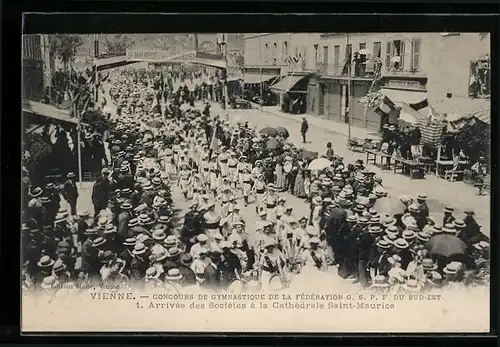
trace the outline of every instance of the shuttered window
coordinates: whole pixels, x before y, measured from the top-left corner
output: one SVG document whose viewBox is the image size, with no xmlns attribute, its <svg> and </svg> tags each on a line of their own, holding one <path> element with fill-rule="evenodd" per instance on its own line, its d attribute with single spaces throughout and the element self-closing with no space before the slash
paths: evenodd
<svg viewBox="0 0 500 347">
<path fill-rule="evenodd" d="M 421 39 L 419 38 L 413 38 L 412 41 L 412 62 L 411 66 L 412 70 L 418 71 L 420 68 L 420 61 L 421 43 Z"/>
<path fill-rule="evenodd" d="M 387 41 L 386 44 L 386 50 L 385 63 L 385 67 L 388 69 L 392 68 L 391 67 L 391 61 L 393 45 L 392 41 Z"/>
</svg>

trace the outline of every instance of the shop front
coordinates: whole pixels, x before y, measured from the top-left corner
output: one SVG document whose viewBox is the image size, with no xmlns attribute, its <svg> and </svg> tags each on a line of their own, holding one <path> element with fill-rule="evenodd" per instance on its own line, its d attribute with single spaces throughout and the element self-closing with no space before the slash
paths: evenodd
<svg viewBox="0 0 500 347">
<path fill-rule="evenodd" d="M 300 72 L 302 73 L 298 73 L 290 74 L 271 86 L 271 89 L 279 95 L 281 111 L 296 114 L 301 114 L 306 113 L 307 107 L 307 97 L 308 93 L 309 79 L 313 74 Z"/>
<path fill-rule="evenodd" d="M 404 77 L 400 76 L 396 77 L 384 77 L 381 81 L 381 89 L 378 91 L 383 94 L 394 103 L 399 110 L 411 109 L 419 112 L 414 116 L 410 116 L 410 112 L 401 112 L 398 117 L 401 118 L 406 118 L 402 115 L 407 115 L 406 119 L 401 119 L 408 123 L 415 123 L 420 116 L 425 117 L 429 114 L 426 85 L 427 81 L 427 77 Z M 395 123 L 389 119 L 389 115 L 382 116 L 382 124 Z"/>
<path fill-rule="evenodd" d="M 375 130 L 379 129 L 381 120 L 379 115 L 369 108 L 365 109 L 365 105 L 360 100 L 369 93 L 372 82 L 370 79 L 351 79 L 350 96 L 348 85 L 349 82 L 347 78 L 321 78 L 317 77 L 311 79 L 309 83 L 308 106 L 308 112 L 326 119 L 343 123 L 348 123 L 351 116 L 351 125 Z"/>
<path fill-rule="evenodd" d="M 254 102 L 261 103 L 266 106 L 269 105 L 276 105 L 279 101 L 277 95 L 270 89 L 271 85 L 278 81 L 282 75 L 281 68 L 273 66 L 273 67 L 256 66 L 254 67 L 246 67 L 243 69 L 244 73 L 243 79 L 244 87 L 244 99 Z"/>
</svg>

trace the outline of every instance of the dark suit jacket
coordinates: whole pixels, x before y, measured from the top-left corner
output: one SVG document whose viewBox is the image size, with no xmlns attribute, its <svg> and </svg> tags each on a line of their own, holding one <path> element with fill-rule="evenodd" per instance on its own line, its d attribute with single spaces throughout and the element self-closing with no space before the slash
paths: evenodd
<svg viewBox="0 0 500 347">
<path fill-rule="evenodd" d="M 206 267 L 204 271 L 204 276 L 205 280 L 202 285 L 208 289 L 210 289 L 215 290 L 219 288 L 221 283 L 220 278 L 220 271 L 214 267 L 216 265 L 211 264 Z"/>
<path fill-rule="evenodd" d="M 196 277 L 194 271 L 189 267 L 180 264 L 179 269 L 183 277 L 182 281 L 182 285 L 185 286 L 196 285 Z"/>
</svg>

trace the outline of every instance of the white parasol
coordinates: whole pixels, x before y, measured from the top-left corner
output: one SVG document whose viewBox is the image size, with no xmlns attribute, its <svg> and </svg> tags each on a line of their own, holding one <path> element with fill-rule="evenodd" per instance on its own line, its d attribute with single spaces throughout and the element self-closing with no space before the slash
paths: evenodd
<svg viewBox="0 0 500 347">
<path fill-rule="evenodd" d="M 331 164 L 331 163 L 328 159 L 324 158 L 317 158 L 310 162 L 308 169 L 311 170 L 321 170 L 326 168 L 330 166 Z"/>
</svg>

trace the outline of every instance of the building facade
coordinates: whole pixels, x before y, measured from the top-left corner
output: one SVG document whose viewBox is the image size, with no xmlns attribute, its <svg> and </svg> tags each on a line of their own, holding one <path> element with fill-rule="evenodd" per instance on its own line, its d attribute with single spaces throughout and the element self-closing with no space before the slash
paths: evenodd
<svg viewBox="0 0 500 347">
<path fill-rule="evenodd" d="M 348 122 L 349 116 L 353 125 L 378 130 L 381 125 L 380 116 L 372 110 L 366 108 L 361 99 L 371 91 L 382 90 L 393 102 L 416 103 L 427 100 L 431 106 L 445 102 L 452 103 L 456 100 L 466 104 L 473 97 L 482 97 L 489 93 L 489 65 L 484 65 L 490 51 L 490 41 L 488 33 L 347 33 L 249 34 L 245 35 L 245 67 L 254 66 L 275 74 L 288 75 L 307 75 L 307 113 L 319 116 L 338 122 Z M 299 62 L 295 64 L 285 61 L 286 56 L 300 57 Z M 473 91 L 472 84 L 480 82 L 481 87 Z"/>
<path fill-rule="evenodd" d="M 32 100 L 38 100 L 42 98 L 44 93 L 44 53 L 42 43 L 43 35 L 36 34 L 34 35 L 23 35 L 22 38 L 23 66 L 23 83 L 22 87 L 23 93 L 23 97 Z"/>
</svg>

